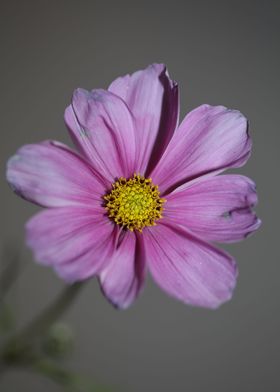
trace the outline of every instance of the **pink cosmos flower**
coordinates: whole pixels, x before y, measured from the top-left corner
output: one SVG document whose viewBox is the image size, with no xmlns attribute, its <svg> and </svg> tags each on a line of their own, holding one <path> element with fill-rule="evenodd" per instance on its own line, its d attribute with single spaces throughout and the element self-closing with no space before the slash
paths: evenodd
<svg viewBox="0 0 280 392">
<path fill-rule="evenodd" d="M 236 281 L 237 271 L 235 262 L 229 254 L 213 246 L 211 242 L 234 242 L 244 238 L 260 226 L 260 221 L 252 210 L 257 201 L 255 185 L 249 178 L 239 175 L 217 175 L 227 169 L 239 167 L 245 164 L 250 155 L 251 145 L 246 118 L 238 111 L 219 106 L 203 105 L 190 112 L 178 127 L 179 108 L 177 83 L 170 80 L 165 65 L 155 64 L 144 70 L 117 79 L 105 90 L 87 91 L 79 88 L 74 92 L 72 102 L 65 112 L 65 120 L 78 154 L 55 140 L 24 146 L 8 161 L 7 178 L 14 191 L 25 199 L 47 208 L 33 217 L 26 225 L 27 241 L 39 263 L 52 266 L 59 275 L 67 281 L 72 282 L 98 276 L 103 293 L 117 307 L 126 308 L 133 302 L 143 285 L 147 269 L 161 288 L 171 295 L 191 305 L 215 308 L 231 298 Z"/>
</svg>

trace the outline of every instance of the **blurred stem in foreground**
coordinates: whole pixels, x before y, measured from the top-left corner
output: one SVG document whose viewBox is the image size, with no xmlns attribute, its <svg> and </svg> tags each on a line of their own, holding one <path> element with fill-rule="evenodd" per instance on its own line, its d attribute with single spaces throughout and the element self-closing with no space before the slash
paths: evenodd
<svg viewBox="0 0 280 392">
<path fill-rule="evenodd" d="M 8 304 L 3 301 L 0 300 L 0 335 L 4 335 L 9 333 L 14 329 L 15 325 L 15 317 L 14 313 L 12 309 Z"/>
<path fill-rule="evenodd" d="M 73 302 L 79 292 L 84 285 L 84 283 L 79 282 L 74 284 L 67 286 L 62 292 L 49 307 L 48 307 L 36 318 L 19 333 L 15 338 L 16 340 L 20 341 L 29 340 L 33 340 L 44 333 L 53 323 L 65 313 Z"/>
<path fill-rule="evenodd" d="M 36 372 L 41 374 L 51 379 L 61 386 L 63 386 L 66 391 L 71 392 L 109 392 L 109 389 L 94 383 L 90 380 L 77 374 L 60 367 L 55 364 L 47 359 L 43 359 L 36 361 L 32 367 Z"/>
<path fill-rule="evenodd" d="M 13 248 L 12 243 L 7 245 L 2 253 L 2 260 L 1 264 L 4 264 L 1 266 L 0 283 L 0 301 L 3 301 L 6 294 L 11 288 L 15 282 L 19 275 L 20 270 L 21 266 L 19 255 L 19 250 Z"/>
<path fill-rule="evenodd" d="M 9 339 L 9 341 L 5 344 L 1 354 L 1 358 L 2 362 L 12 365 L 12 364 L 28 360 L 28 356 L 31 352 L 32 343 L 38 338 L 42 336 L 57 319 L 62 316 L 72 303 L 83 286 L 83 283 L 76 283 L 66 287 L 62 292 L 55 300 L 55 301 L 33 320 L 22 330 Z"/>
<path fill-rule="evenodd" d="M 12 331 L 15 326 L 15 314 L 11 306 L 7 304 L 6 297 L 8 293 L 15 283 L 18 277 L 21 268 L 21 264 L 19 260 L 18 253 L 18 249 L 14 249 L 11 244 L 8 244 L 2 253 L 0 269 L 0 334 L 7 334 Z"/>
<path fill-rule="evenodd" d="M 42 312 L 24 328 L 9 339 L 0 352 L 0 374 L 12 367 L 22 367 L 39 373 L 51 379 L 58 384 L 62 386 L 66 391 L 73 392 L 105 392 L 109 390 L 92 382 L 72 371 L 65 369 L 53 361 L 38 352 L 38 340 L 42 339 L 46 333 L 54 324 L 67 310 L 71 305 L 85 283 L 76 283 L 66 287 L 55 300 L 55 301 Z"/>
<path fill-rule="evenodd" d="M 6 371 L 12 368 L 20 368 L 37 373 L 52 380 L 59 385 L 66 391 L 71 392 L 109 392 L 109 389 L 95 383 L 85 376 L 64 368 L 57 362 L 70 352 L 73 344 L 73 338 L 71 329 L 62 323 L 57 323 L 57 321 L 71 306 L 85 283 L 77 283 L 66 286 L 50 305 L 46 307 L 43 311 L 21 330 L 14 332 L 15 323 L 13 317 L 13 311 L 10 306 L 6 303 L 6 296 L 14 284 L 18 277 L 21 265 L 18 256 L 18 252 L 11 247 L 7 247 L 6 251 L 2 256 L 5 261 L 0 272 L 0 329 L 4 333 L 8 334 L 0 349 L 0 377 Z"/>
</svg>

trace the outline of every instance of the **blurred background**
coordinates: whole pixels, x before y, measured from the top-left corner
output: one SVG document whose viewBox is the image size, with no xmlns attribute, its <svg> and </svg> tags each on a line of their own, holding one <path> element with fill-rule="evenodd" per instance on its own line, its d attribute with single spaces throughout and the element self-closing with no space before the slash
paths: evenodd
<svg viewBox="0 0 280 392">
<path fill-rule="evenodd" d="M 238 109 L 249 118 L 254 146 L 252 158 L 240 172 L 256 180 L 260 200 L 257 210 L 264 224 L 258 232 L 244 242 L 226 247 L 238 261 L 240 275 L 233 300 L 216 311 L 205 310 L 188 307 L 167 296 L 149 278 L 143 293 L 135 304 L 127 311 L 116 311 L 103 297 L 95 280 L 90 281 L 79 295 L 76 302 L 62 319 L 72 325 L 76 340 L 74 354 L 66 362 L 67 366 L 89 375 L 99 382 L 112 386 L 121 392 L 162 391 L 217 392 L 280 391 L 279 292 L 280 263 L 278 254 L 279 188 L 279 70 L 280 2 L 276 1 L 112 1 L 41 1 L 10 1 L 1 1 L 0 19 L 1 59 L 1 114 L 0 118 L 1 134 L 1 249 L 3 254 L 7 246 L 19 252 L 21 273 L 9 296 L 9 302 L 15 311 L 18 325 L 23 325 L 55 298 L 64 285 L 51 271 L 34 263 L 31 254 L 24 245 L 24 222 L 39 209 L 15 196 L 5 182 L 5 162 L 22 144 L 38 142 L 45 139 L 55 139 L 70 144 L 63 120 L 63 113 L 76 87 L 93 88 L 106 88 L 115 77 L 146 67 L 151 62 L 165 62 L 171 75 L 179 83 L 181 98 L 181 116 L 202 103 L 219 104 Z M 62 388 L 46 378 L 19 369 L 3 374 L 0 380 L 0 392 L 22 391 L 58 392 Z"/>
</svg>

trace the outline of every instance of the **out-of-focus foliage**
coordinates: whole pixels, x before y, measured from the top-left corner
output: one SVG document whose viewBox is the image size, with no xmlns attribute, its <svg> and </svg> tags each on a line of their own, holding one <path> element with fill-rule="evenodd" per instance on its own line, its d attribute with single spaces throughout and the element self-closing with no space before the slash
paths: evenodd
<svg viewBox="0 0 280 392">
<path fill-rule="evenodd" d="M 76 297 L 83 285 L 79 284 L 66 287 L 62 293 L 56 298 L 54 302 L 45 309 L 30 322 L 31 323 L 21 330 L 17 330 L 15 312 L 7 299 L 8 292 L 11 292 L 18 277 L 20 277 L 20 269 L 21 263 L 17 253 L 12 247 L 7 247 L 1 256 L 0 276 L 0 374 L 11 368 L 19 367 L 39 374 L 52 380 L 61 386 L 65 391 L 72 392 L 112 392 L 112 389 L 100 385 L 84 375 L 79 374 L 64 367 L 62 360 L 74 352 L 74 336 L 70 326 L 62 322 L 57 322 L 68 308 L 73 305 Z"/>
</svg>

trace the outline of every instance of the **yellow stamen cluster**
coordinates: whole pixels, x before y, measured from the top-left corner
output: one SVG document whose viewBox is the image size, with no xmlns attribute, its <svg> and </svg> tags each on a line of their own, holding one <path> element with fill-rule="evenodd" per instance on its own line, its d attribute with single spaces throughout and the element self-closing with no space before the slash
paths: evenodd
<svg viewBox="0 0 280 392">
<path fill-rule="evenodd" d="M 105 208 L 107 211 L 109 218 L 113 219 L 118 224 L 132 231 L 137 230 L 141 232 L 145 226 L 154 226 L 156 220 L 162 218 L 163 205 L 166 200 L 160 197 L 160 193 L 157 186 L 155 186 L 150 178 L 147 179 L 139 174 L 135 174 L 132 178 L 128 179 L 121 177 L 113 184 L 111 192 L 103 197 L 105 201 Z"/>
</svg>

